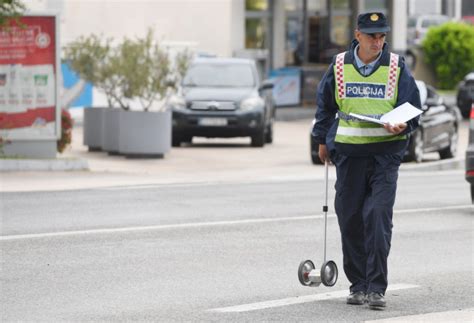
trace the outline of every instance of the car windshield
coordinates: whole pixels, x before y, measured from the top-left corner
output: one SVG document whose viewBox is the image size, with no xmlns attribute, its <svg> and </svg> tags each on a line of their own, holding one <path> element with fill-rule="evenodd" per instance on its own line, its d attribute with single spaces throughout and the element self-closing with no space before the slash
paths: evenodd
<svg viewBox="0 0 474 323">
<path fill-rule="evenodd" d="M 183 82 L 183 86 L 202 87 L 251 87 L 255 86 L 255 80 L 254 75 L 250 66 L 245 64 L 212 64 L 197 64 L 190 67 L 185 76 Z"/>
<path fill-rule="evenodd" d="M 442 22 L 441 20 L 434 18 L 430 19 L 426 19 L 422 21 L 422 23 L 421 27 L 423 28 L 427 28 L 431 26 L 435 26 L 441 24 Z"/>
</svg>

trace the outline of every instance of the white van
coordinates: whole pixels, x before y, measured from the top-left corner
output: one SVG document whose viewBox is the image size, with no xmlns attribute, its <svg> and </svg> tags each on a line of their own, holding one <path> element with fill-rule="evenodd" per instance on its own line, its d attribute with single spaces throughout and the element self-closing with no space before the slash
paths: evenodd
<svg viewBox="0 0 474 323">
<path fill-rule="evenodd" d="M 433 26 L 437 26 L 449 21 L 451 19 L 447 16 L 443 15 L 420 15 L 418 16 L 412 16 L 408 18 L 407 35 L 407 39 L 408 45 L 420 45 L 426 34 L 429 28 Z"/>
</svg>

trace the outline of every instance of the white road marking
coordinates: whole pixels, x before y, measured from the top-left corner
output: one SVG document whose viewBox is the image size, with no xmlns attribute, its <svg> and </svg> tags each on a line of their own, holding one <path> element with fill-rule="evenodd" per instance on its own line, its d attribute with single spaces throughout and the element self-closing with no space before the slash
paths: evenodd
<svg viewBox="0 0 474 323">
<path fill-rule="evenodd" d="M 101 234 L 108 233 L 132 232 L 177 229 L 194 228 L 218 226 L 251 224 L 258 223 L 275 222 L 292 221 L 311 220 L 323 218 L 323 215 L 311 215 L 309 216 L 289 217 L 271 218 L 249 219 L 239 220 L 206 222 L 188 223 L 164 225 L 139 226 L 137 227 L 111 228 L 102 229 L 82 230 L 72 231 L 54 232 L 46 233 L 28 234 L 12 235 L 0 236 L 0 241 L 11 240 L 35 238 L 56 237 L 78 235 Z M 328 218 L 333 218 L 336 214 L 328 214 Z"/>
<path fill-rule="evenodd" d="M 468 309 L 440 312 L 429 313 L 414 315 L 396 317 L 384 319 L 369 321 L 365 321 L 365 323 L 380 323 L 403 322 L 431 323 L 434 322 L 474 322 L 474 308 L 468 308 Z"/>
<path fill-rule="evenodd" d="M 419 212 L 439 212 L 447 210 L 471 209 L 474 211 L 474 205 L 470 204 L 466 205 L 450 206 L 443 207 L 425 208 L 406 209 L 404 210 L 394 210 L 394 214 L 416 213 Z"/>
<path fill-rule="evenodd" d="M 166 230 L 208 227 L 216 226 L 239 225 L 265 223 L 291 221 L 296 221 L 315 220 L 324 218 L 324 215 L 309 215 L 307 216 L 284 217 L 274 218 L 244 219 L 240 220 L 219 221 L 188 223 L 161 225 L 139 226 L 133 227 L 111 228 L 84 230 L 65 231 L 42 233 L 8 235 L 0 236 L 0 241 L 5 241 L 36 238 L 61 237 L 79 235 L 105 234 L 110 233 L 122 233 L 146 231 Z M 399 210 L 394 211 L 395 215 L 400 214 L 424 212 L 439 212 L 448 210 L 469 209 L 474 209 L 474 205 L 462 205 L 458 206 L 451 206 L 435 208 L 422 208 Z M 327 218 L 332 218 L 336 217 L 334 213 L 329 213 Z"/>
<path fill-rule="evenodd" d="M 220 308 L 210 309 L 206 311 L 211 312 L 219 312 L 223 313 L 236 312 L 245 312 L 265 309 L 285 306 L 304 303 L 333 299 L 346 297 L 348 293 L 347 289 L 342 291 L 337 291 L 326 293 L 281 299 L 240 305 Z M 395 284 L 388 286 L 387 291 L 391 291 L 414 288 L 421 287 L 417 285 L 405 284 Z"/>
</svg>

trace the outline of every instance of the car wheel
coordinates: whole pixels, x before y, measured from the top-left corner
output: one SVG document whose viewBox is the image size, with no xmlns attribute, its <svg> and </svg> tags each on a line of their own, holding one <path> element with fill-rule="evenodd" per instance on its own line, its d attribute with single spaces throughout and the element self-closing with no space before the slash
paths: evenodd
<svg viewBox="0 0 474 323">
<path fill-rule="evenodd" d="M 317 154 L 313 154 L 312 152 L 311 157 L 312 163 L 316 165 L 321 165 L 323 164 L 321 160 Z"/>
<path fill-rule="evenodd" d="M 192 141 L 192 136 L 172 135 L 172 146 L 175 147 L 180 147 L 181 145 L 181 143 L 191 143 Z"/>
<path fill-rule="evenodd" d="M 182 137 L 182 142 L 187 144 L 191 144 L 192 142 L 192 138 L 194 137 L 190 136 L 184 136 L 186 137 Z"/>
<path fill-rule="evenodd" d="M 265 143 L 265 133 L 264 128 L 260 130 L 255 134 L 256 135 L 251 136 L 251 146 L 254 147 L 263 147 Z"/>
<path fill-rule="evenodd" d="M 469 119 L 471 110 L 471 106 L 468 104 L 467 103 L 464 107 L 460 107 L 460 111 L 463 118 L 465 119 Z"/>
<path fill-rule="evenodd" d="M 320 158 L 319 157 L 319 145 L 315 143 L 315 142 L 311 134 L 310 135 L 310 150 L 311 160 L 313 164 L 318 165 L 323 164 Z"/>
<path fill-rule="evenodd" d="M 421 130 L 417 130 L 413 135 L 409 146 L 409 153 L 408 160 L 410 161 L 414 161 L 418 163 L 422 162 L 423 158 L 423 135 Z"/>
<path fill-rule="evenodd" d="M 180 147 L 182 141 L 180 136 L 176 135 L 172 135 L 172 147 Z"/>
<path fill-rule="evenodd" d="M 273 120 L 271 120 L 269 125 L 267 127 L 265 134 L 265 143 L 272 143 L 273 141 Z"/>
<path fill-rule="evenodd" d="M 439 151 L 440 158 L 443 159 L 452 158 L 456 155 L 457 149 L 458 137 L 458 133 L 457 126 L 453 126 L 453 131 L 450 136 L 450 142 L 448 147 L 444 149 Z"/>
<path fill-rule="evenodd" d="M 474 184 L 471 184 L 470 189 L 471 187 L 471 199 L 473 205 L 474 203 Z"/>
</svg>

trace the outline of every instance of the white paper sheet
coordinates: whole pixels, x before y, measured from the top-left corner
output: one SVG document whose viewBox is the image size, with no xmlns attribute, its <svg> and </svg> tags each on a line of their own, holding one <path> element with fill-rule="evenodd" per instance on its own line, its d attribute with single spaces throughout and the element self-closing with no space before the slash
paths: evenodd
<svg viewBox="0 0 474 323">
<path fill-rule="evenodd" d="M 423 113 L 423 111 L 415 107 L 406 101 L 405 103 L 395 108 L 389 112 L 385 114 L 379 119 L 374 118 L 353 113 L 349 113 L 349 115 L 362 120 L 377 123 L 382 125 L 388 123 L 394 125 L 399 123 L 403 123 L 408 121 Z"/>
</svg>

